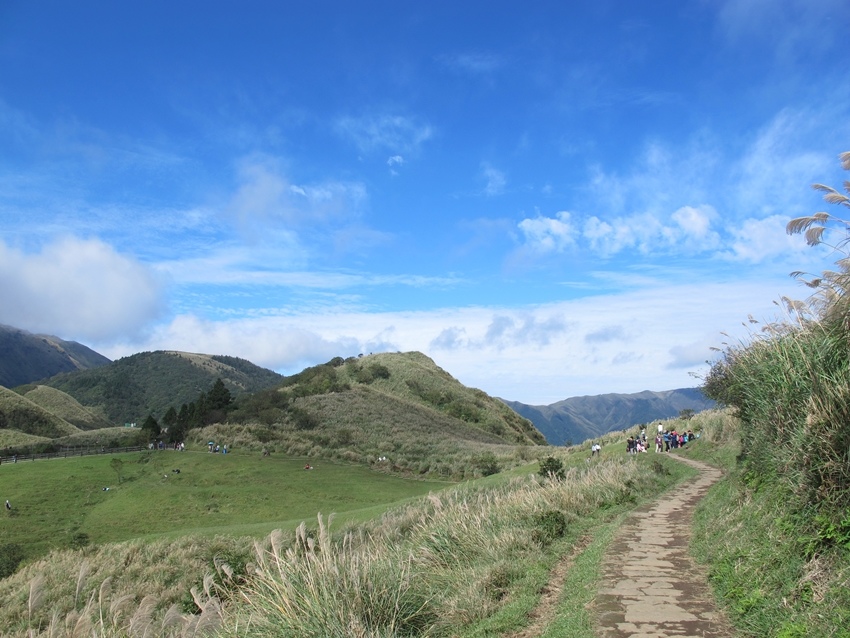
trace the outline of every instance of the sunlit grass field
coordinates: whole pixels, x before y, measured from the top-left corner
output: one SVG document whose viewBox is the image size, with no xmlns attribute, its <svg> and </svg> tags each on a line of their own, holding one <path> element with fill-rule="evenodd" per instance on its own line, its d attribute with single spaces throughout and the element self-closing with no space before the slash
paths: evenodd
<svg viewBox="0 0 850 638">
<path fill-rule="evenodd" d="M 5 543 L 19 543 L 30 558 L 51 549 L 69 547 L 82 538 L 95 544 L 159 535 L 206 534 L 263 535 L 276 528 L 293 528 L 302 520 L 314 521 L 318 513 L 336 513 L 338 521 L 370 519 L 391 505 L 444 488 L 452 483 L 398 478 L 359 466 L 312 460 L 313 470 L 304 470 L 306 460 L 256 454 L 211 454 L 206 451 L 162 451 L 35 461 L 0 465 L 0 500 L 9 499 L 14 509 L 0 518 L 0 535 Z"/>
</svg>

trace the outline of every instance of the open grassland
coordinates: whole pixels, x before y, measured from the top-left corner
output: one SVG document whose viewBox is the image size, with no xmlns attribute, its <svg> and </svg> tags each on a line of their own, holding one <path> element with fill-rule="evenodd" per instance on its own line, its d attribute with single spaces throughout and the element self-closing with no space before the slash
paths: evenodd
<svg viewBox="0 0 850 638">
<path fill-rule="evenodd" d="M 260 543 L 238 535 L 249 527 L 236 522 L 227 536 L 210 537 L 191 534 L 137 540 L 58 551 L 0 582 L 0 623 L 9 636 L 38 635 L 64 636 L 191 635 L 201 627 L 214 628 L 219 636 L 492 636 L 523 628 L 558 558 L 629 510 L 683 479 L 690 470 L 653 454 L 627 458 L 620 444 L 605 445 L 603 457 L 590 460 L 587 450 L 549 450 L 565 463 L 564 479 L 548 479 L 535 474 L 538 464 L 435 492 L 436 485 L 406 480 L 432 493 L 359 522 L 309 518 L 307 524 L 283 526 Z M 271 507 L 262 495 L 272 496 L 279 474 L 286 477 L 287 494 L 305 490 L 332 470 L 318 464 L 314 471 L 303 471 L 303 462 L 273 461 L 263 471 L 250 468 L 270 460 L 264 458 L 166 452 L 158 458 L 197 458 L 197 467 L 181 461 L 181 479 L 213 472 L 224 464 L 246 462 L 230 469 L 236 483 L 251 487 L 233 487 L 237 500 L 252 498 L 246 510 Z M 140 489 L 127 507 L 139 507 L 138 498 L 155 504 L 175 497 L 162 516 L 176 516 L 182 501 L 197 525 L 215 516 L 241 518 L 222 504 L 227 490 L 199 477 L 192 491 L 205 496 L 194 501 L 191 493 L 167 491 L 181 486 L 165 476 L 173 461 L 148 474 L 149 460 L 133 468 L 138 477 L 125 480 L 117 489 L 136 483 Z M 341 482 L 355 482 L 354 468 L 340 467 L 331 501 L 311 510 L 339 511 Z M 571 626 L 591 628 L 585 597 L 569 608 Z M 95 520 L 101 528 L 119 513 L 100 492 Z M 592 588 L 598 563 L 591 554 L 574 580 Z M 389 483 L 361 489 L 388 490 L 400 480 L 371 473 Z M 146 505 L 143 513 L 156 528 L 157 510 Z M 217 514 L 206 510 L 211 503 L 220 503 Z M 369 494 L 354 496 L 363 507 Z"/>
<path fill-rule="evenodd" d="M 449 485 L 444 483 L 402 479 L 371 471 L 367 468 L 313 460 L 314 470 L 304 470 L 305 460 L 242 454 L 212 454 L 205 452 L 154 451 L 150 452 L 48 460 L 0 466 L 0 497 L 13 503 L 13 511 L 0 519 L 0 536 L 4 543 L 19 543 L 30 556 L 80 543 L 81 539 L 98 544 L 157 534 L 209 533 L 226 530 L 231 534 L 264 534 L 281 525 L 294 526 L 303 519 L 314 520 L 318 511 L 356 514 L 357 510 L 383 507 Z"/>
</svg>

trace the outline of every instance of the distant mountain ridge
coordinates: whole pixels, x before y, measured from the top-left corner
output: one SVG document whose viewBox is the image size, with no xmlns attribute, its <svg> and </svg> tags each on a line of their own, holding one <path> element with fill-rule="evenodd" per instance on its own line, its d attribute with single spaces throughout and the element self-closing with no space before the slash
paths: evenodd
<svg viewBox="0 0 850 638">
<path fill-rule="evenodd" d="M 569 442 L 577 444 L 611 431 L 620 430 L 636 425 L 677 416 L 684 410 L 690 409 L 698 412 L 714 407 L 715 403 L 704 396 L 699 388 L 686 388 L 659 392 L 647 391 L 630 394 L 619 394 L 613 393 L 600 395 L 572 397 L 547 406 L 536 406 L 502 399 L 506 404 L 522 416 L 530 420 L 551 445 L 562 445 Z"/>
<path fill-rule="evenodd" d="M 0 386 L 10 388 L 48 378 L 60 373 L 96 368 L 111 363 L 110 359 L 81 344 L 71 341 L 66 341 L 51 335 L 34 334 L 27 331 L 6 325 L 0 324 Z"/>
</svg>

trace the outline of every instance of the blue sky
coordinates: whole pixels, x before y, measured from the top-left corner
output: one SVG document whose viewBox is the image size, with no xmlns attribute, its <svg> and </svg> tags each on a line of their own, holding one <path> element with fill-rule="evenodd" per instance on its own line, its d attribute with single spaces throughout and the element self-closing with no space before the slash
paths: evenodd
<svg viewBox="0 0 850 638">
<path fill-rule="evenodd" d="M 850 8 L 845 0 L 473 2 L 146 2 L 4 0 L 0 16 L 0 323 L 81 342 L 112 358 L 158 348 L 233 355 L 288 374 L 339 355 L 419 349 L 463 382 L 507 399 L 543 405 L 576 395 L 696 386 L 714 347 L 750 335 L 749 315 L 764 321 L 776 316 L 779 297 L 805 298 L 807 292 L 787 275 L 793 270 L 823 271 L 833 258 L 784 233 L 787 220 L 826 207 L 809 185 L 846 180 L 836 156 L 850 148 L 850 57 L 846 45 Z"/>
</svg>

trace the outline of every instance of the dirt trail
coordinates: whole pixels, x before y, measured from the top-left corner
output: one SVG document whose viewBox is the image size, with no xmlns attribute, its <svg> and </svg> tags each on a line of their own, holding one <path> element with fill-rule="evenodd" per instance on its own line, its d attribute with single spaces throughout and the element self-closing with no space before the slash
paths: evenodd
<svg viewBox="0 0 850 638">
<path fill-rule="evenodd" d="M 635 511 L 626 522 L 609 548 L 603 561 L 600 589 L 594 604 L 598 627 L 597 634 L 602 638 L 730 637 L 735 633 L 715 605 L 703 572 L 695 565 L 688 552 L 693 511 L 710 486 L 721 477 L 720 471 L 705 464 L 680 457 L 676 459 L 700 469 L 700 476 L 692 482 Z"/>
</svg>

